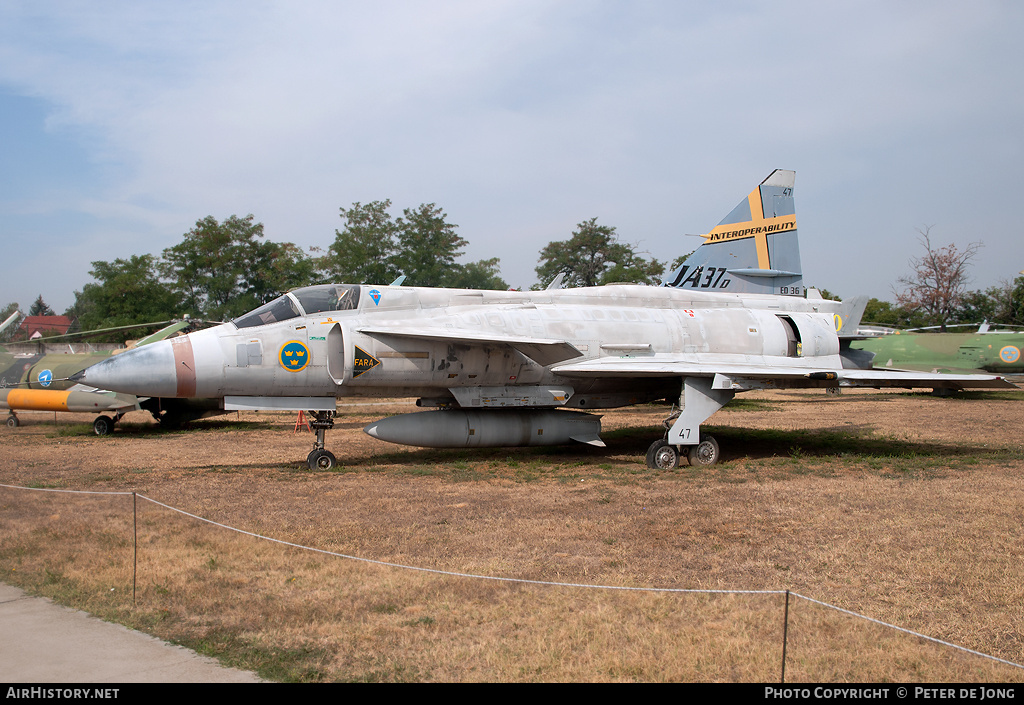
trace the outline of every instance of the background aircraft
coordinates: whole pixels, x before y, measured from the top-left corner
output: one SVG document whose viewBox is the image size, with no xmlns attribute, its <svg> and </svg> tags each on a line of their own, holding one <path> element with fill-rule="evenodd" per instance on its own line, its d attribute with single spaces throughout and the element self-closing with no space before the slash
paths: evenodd
<svg viewBox="0 0 1024 705">
<path fill-rule="evenodd" d="M 9 327 L 13 325 L 22 315 L 20 311 L 15 311 L 10 314 L 8 318 L 0 324 L 0 334 Z"/>
<path fill-rule="evenodd" d="M 739 391 L 764 388 L 870 386 L 965 388 L 1011 386 L 999 377 L 929 374 L 871 369 L 869 353 L 850 349 L 846 331 L 856 334 L 857 305 L 823 300 L 818 292 L 803 287 L 793 198 L 794 172 L 776 170 L 737 205 L 662 287 L 623 285 L 521 292 L 348 285 L 313 286 L 293 291 L 227 324 L 129 351 L 89 368 L 75 378 L 94 386 L 148 397 L 223 397 L 225 409 L 309 410 L 317 439 L 306 461 L 310 468 L 330 469 L 336 457 L 324 447 L 325 431 L 333 426 L 337 396 L 417 396 L 417 405 L 442 409 L 386 418 L 363 429 L 372 436 L 397 443 L 434 447 L 545 445 L 574 441 L 600 446 L 600 416 L 573 411 L 617 407 L 659 400 L 678 403 L 679 410 L 666 420 L 667 433 L 647 451 L 648 466 L 669 470 L 686 457 L 691 464 L 711 465 L 720 459 L 717 441 L 700 433 L 700 425 Z"/>
<path fill-rule="evenodd" d="M 875 354 L 874 365 L 882 367 L 929 371 L 985 371 L 1004 374 L 1024 373 L 1024 359 L 1021 354 L 1024 344 L 1024 332 L 987 331 L 987 325 L 976 333 L 917 333 L 897 331 L 893 333 L 852 343 L 852 347 Z"/>
<path fill-rule="evenodd" d="M 110 392 L 72 382 L 68 378 L 84 369 L 123 351 L 76 353 L 41 353 L 45 340 L 33 344 L 34 352 L 15 352 L 0 346 L 0 409 L 8 408 L 7 427 L 16 428 L 20 423 L 16 411 L 22 410 L 99 413 L 93 423 L 94 431 L 101 436 L 111 432 L 115 423 L 127 412 L 138 409 L 150 411 L 154 417 L 171 426 L 200 417 L 221 407 L 219 400 L 204 400 L 139 398 L 131 394 Z M 185 320 L 173 323 L 136 343 L 136 347 L 164 339 L 190 326 L 192 321 Z M 64 340 L 69 336 L 56 336 Z"/>
</svg>

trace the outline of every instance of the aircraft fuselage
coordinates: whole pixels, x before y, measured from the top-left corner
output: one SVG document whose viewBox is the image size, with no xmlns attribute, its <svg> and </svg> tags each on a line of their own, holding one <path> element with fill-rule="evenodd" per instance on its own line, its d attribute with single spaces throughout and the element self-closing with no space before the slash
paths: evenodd
<svg viewBox="0 0 1024 705">
<path fill-rule="evenodd" d="M 558 364 L 613 357 L 658 359 L 661 354 L 700 362 L 809 368 L 841 366 L 834 316 L 839 302 L 780 296 L 719 294 L 660 287 L 615 285 L 553 292 L 512 292 L 361 286 L 357 309 L 298 315 L 287 320 L 245 327 L 230 323 L 138 349 L 89 370 L 87 381 L 102 388 L 160 397 L 297 397 L 410 396 L 453 399 L 461 406 L 565 406 L 585 408 L 610 408 L 678 394 L 678 384 L 654 378 L 632 380 L 616 377 L 559 375 Z M 551 398 L 531 397 L 525 388 L 558 387 Z"/>
</svg>

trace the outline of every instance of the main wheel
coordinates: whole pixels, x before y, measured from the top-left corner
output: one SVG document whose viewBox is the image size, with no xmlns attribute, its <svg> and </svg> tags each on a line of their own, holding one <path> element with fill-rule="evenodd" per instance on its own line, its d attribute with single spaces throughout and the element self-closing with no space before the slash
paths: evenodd
<svg viewBox="0 0 1024 705">
<path fill-rule="evenodd" d="M 710 466 L 716 464 L 720 459 L 720 450 L 717 442 L 712 436 L 705 436 L 699 444 L 691 447 L 688 451 L 688 460 L 692 466 Z"/>
<path fill-rule="evenodd" d="M 93 424 L 94 432 L 99 436 L 104 436 L 109 434 L 112 432 L 114 424 L 114 420 L 106 416 L 101 415 L 96 418 Z"/>
<path fill-rule="evenodd" d="M 648 450 L 646 458 L 648 468 L 663 470 L 670 470 L 676 468 L 679 464 L 680 457 L 678 451 L 664 439 L 660 439 L 651 444 Z"/>
<path fill-rule="evenodd" d="M 9 428 L 17 428 L 20 424 L 20 420 L 14 415 L 12 414 L 7 417 L 6 423 Z"/>
<path fill-rule="evenodd" d="M 307 465 L 310 470 L 332 470 L 337 464 L 336 457 L 329 451 L 325 449 L 315 449 L 307 457 Z"/>
</svg>

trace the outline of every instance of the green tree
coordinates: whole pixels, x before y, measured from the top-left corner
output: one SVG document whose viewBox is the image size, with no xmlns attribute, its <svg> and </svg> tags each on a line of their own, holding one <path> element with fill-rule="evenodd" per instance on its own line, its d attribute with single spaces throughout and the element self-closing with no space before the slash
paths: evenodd
<svg viewBox="0 0 1024 705">
<path fill-rule="evenodd" d="M 416 209 L 404 208 L 402 217 L 397 220 L 397 244 L 401 257 L 401 270 L 407 275 L 407 283 L 414 286 L 441 287 L 453 286 L 459 269 L 455 262 L 468 242 L 455 232 L 457 226 L 446 221 L 446 213 L 434 204 L 422 204 Z"/>
<path fill-rule="evenodd" d="M 41 294 L 40 294 L 30 308 L 28 315 L 31 316 L 52 316 L 57 314 L 45 303 Z"/>
<path fill-rule="evenodd" d="M 247 254 L 246 270 L 240 280 L 240 294 L 238 304 L 248 302 L 243 310 L 236 315 L 252 309 L 277 297 L 290 290 L 319 283 L 322 277 L 318 259 L 303 252 L 302 249 L 292 243 L 283 243 L 264 241 L 256 244 Z"/>
<path fill-rule="evenodd" d="M 1024 276 L 1020 276 L 1016 278 L 1010 291 L 1009 304 L 1004 323 L 1016 325 L 1024 325 Z"/>
<path fill-rule="evenodd" d="M 340 208 L 341 217 L 345 222 L 344 229 L 335 231 L 335 239 L 323 261 L 323 268 L 330 279 L 340 283 L 388 284 L 398 276 L 400 268 L 395 261 L 397 227 L 388 210 L 391 206 L 390 199 L 362 204 L 356 201 L 350 209 Z"/>
<path fill-rule="evenodd" d="M 233 215 L 221 222 L 210 216 L 199 220 L 178 245 L 165 249 L 159 269 L 173 291 L 181 298 L 184 309 L 196 317 L 224 320 L 238 316 L 280 295 L 289 289 L 313 283 L 318 278 L 316 261 L 291 243 L 277 243 L 264 240 L 264 228 L 251 214 L 244 217 Z"/>
<path fill-rule="evenodd" d="M 598 224 L 596 217 L 578 224 L 569 240 L 551 242 L 541 250 L 540 263 L 535 269 L 542 287 L 547 286 L 560 272 L 565 275 L 563 286 L 568 287 L 594 286 L 614 282 L 629 282 L 651 284 L 657 283 L 664 272 L 664 265 L 653 259 L 647 260 L 640 256 L 632 246 L 618 242 L 615 227 Z"/>
<path fill-rule="evenodd" d="M 867 303 L 862 320 L 865 324 L 872 324 L 895 327 L 920 327 L 928 324 L 923 314 L 900 306 L 894 306 L 891 302 L 880 300 L 872 297 Z"/>
<path fill-rule="evenodd" d="M 1004 311 L 1007 307 L 1007 299 L 1011 291 L 1008 286 L 1004 289 L 998 287 L 991 287 L 985 291 L 978 290 L 966 292 L 960 297 L 959 304 L 950 317 L 950 321 L 954 323 L 979 323 L 986 321 L 993 323 L 1002 321 Z"/>
<path fill-rule="evenodd" d="M 488 260 L 481 260 L 460 266 L 451 278 L 449 285 L 455 288 L 504 290 L 508 288 L 508 284 L 500 277 L 499 258 L 493 258 Z"/>
<path fill-rule="evenodd" d="M 363 204 L 356 202 L 349 209 L 340 208 L 345 227 L 336 231 L 335 240 L 322 260 L 322 269 L 334 281 L 351 283 L 388 284 L 401 274 L 406 275 L 406 283 L 413 286 L 503 289 L 508 287 L 500 277 L 498 258 L 464 264 L 457 262 L 468 242 L 456 233 L 457 226 L 447 222 L 445 212 L 433 203 L 404 209 L 401 217 L 393 219 L 389 212 L 391 200 L 383 200 Z"/>
<path fill-rule="evenodd" d="M 111 327 L 160 322 L 175 318 L 181 302 L 176 294 L 160 281 L 154 256 L 147 254 L 126 259 L 116 259 L 112 262 L 94 260 L 90 274 L 96 281 L 85 285 L 81 292 L 75 291 L 75 303 L 66 314 L 76 317 L 81 330 L 92 330 Z M 122 340 L 125 336 L 118 334 L 107 337 L 113 340 Z"/>
<path fill-rule="evenodd" d="M 169 280 L 174 291 L 181 296 L 185 307 L 194 316 L 222 319 L 230 316 L 233 310 L 232 301 L 237 300 L 244 271 L 245 254 L 241 250 L 254 245 L 264 236 L 262 224 L 255 223 L 252 214 L 243 218 L 233 215 L 220 224 L 212 215 L 202 219 L 184 236 L 183 242 L 164 250 L 160 269 L 164 277 Z"/>
<path fill-rule="evenodd" d="M 979 290 L 967 292 L 960 298 L 959 305 L 951 317 L 952 321 L 962 323 L 979 323 L 983 321 L 1013 325 L 1024 325 L 1024 277 L 1017 277 L 1013 282 L 1003 281 L 1000 285 L 990 287 L 984 291 Z"/>
</svg>

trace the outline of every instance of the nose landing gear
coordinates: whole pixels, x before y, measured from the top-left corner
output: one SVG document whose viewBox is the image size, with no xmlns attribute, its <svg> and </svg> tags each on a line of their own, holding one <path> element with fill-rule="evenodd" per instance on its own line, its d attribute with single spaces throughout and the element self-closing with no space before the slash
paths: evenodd
<svg viewBox="0 0 1024 705">
<path fill-rule="evenodd" d="M 309 424 L 317 436 L 314 444 L 314 448 L 307 457 L 307 465 L 310 470 L 332 470 L 337 464 L 337 459 L 331 452 L 325 449 L 325 435 L 327 430 L 333 428 L 336 411 L 309 411 L 311 419 Z"/>
<path fill-rule="evenodd" d="M 101 436 L 109 435 L 113 430 L 115 424 L 123 417 L 124 413 L 116 413 L 113 418 L 103 415 L 98 416 L 93 423 L 93 428 L 96 435 Z"/>
</svg>

